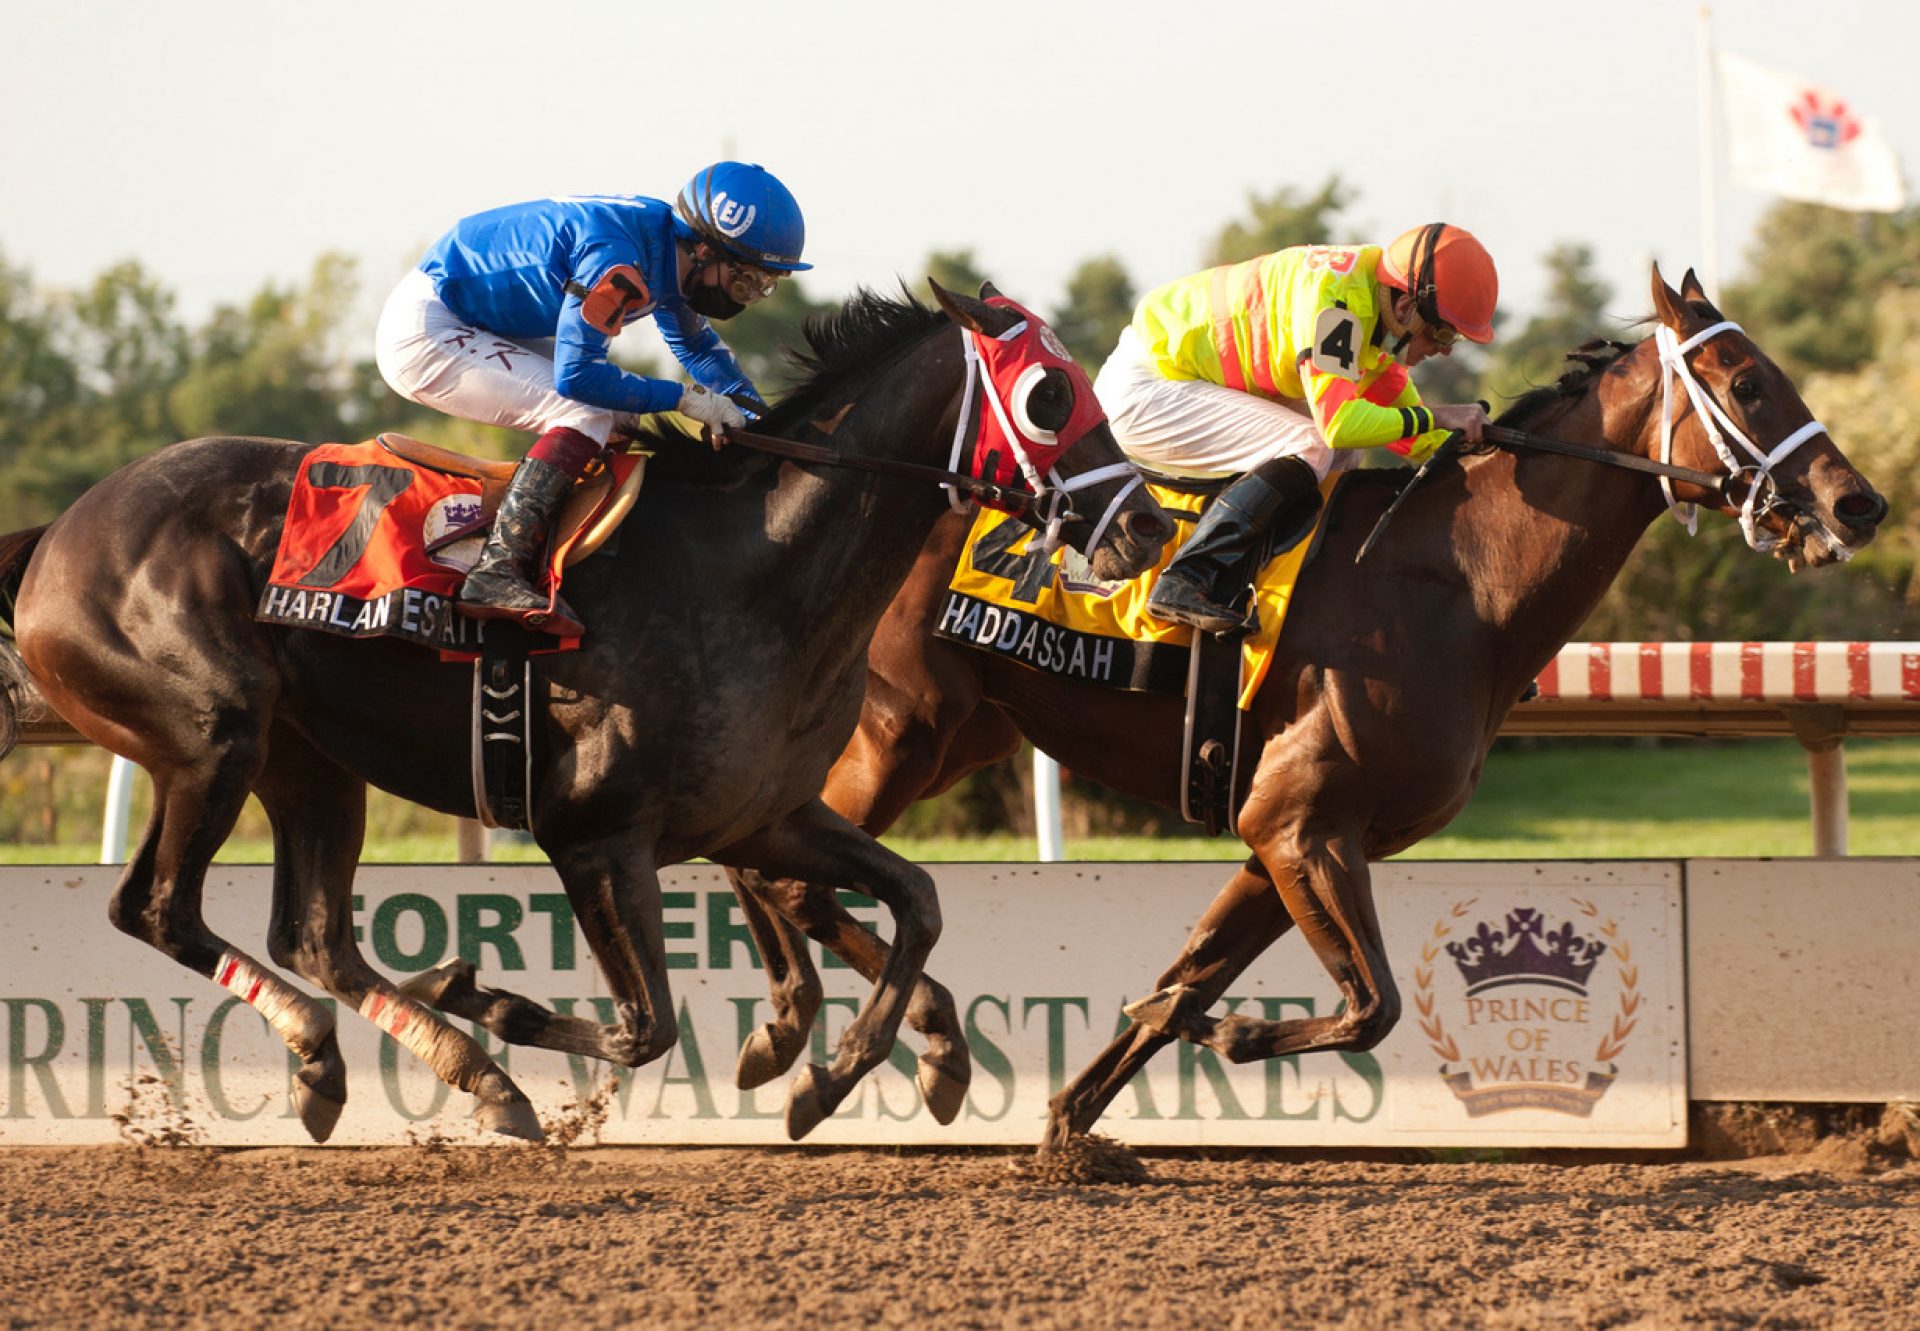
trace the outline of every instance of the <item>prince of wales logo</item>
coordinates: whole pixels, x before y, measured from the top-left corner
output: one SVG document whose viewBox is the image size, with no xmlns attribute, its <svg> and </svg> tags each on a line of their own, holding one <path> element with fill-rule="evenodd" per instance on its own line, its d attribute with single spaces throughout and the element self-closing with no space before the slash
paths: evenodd
<svg viewBox="0 0 1920 1331">
<path fill-rule="evenodd" d="M 1635 1027 L 1641 1002 L 1630 946 L 1613 919 L 1603 919 L 1594 904 L 1574 897 L 1571 902 L 1588 923 L 1578 928 L 1570 918 L 1551 926 L 1548 915 L 1534 906 L 1509 909 L 1502 925 L 1464 923 L 1477 898 L 1454 904 L 1423 945 L 1414 975 L 1418 1023 L 1432 1050 L 1443 1060 L 1438 1073 L 1471 1118 L 1516 1109 L 1538 1109 L 1587 1118 L 1619 1073 L 1617 1061 Z M 1452 961 L 1459 981 L 1435 964 L 1443 949 Z M 1463 1018 L 1454 1034 L 1442 1013 Z M 1472 931 L 1452 942 L 1456 929 Z"/>
</svg>

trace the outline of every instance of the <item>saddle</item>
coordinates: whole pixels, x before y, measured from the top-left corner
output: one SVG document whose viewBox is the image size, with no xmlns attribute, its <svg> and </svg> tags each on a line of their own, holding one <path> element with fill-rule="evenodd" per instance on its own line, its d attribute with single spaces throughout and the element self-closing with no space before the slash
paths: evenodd
<svg viewBox="0 0 1920 1331">
<path fill-rule="evenodd" d="M 606 498 L 613 485 L 613 471 L 599 464 L 580 479 L 562 507 L 555 526 L 555 548 L 561 551 L 561 567 L 569 567 L 599 550 L 617 530 L 634 505 L 643 480 L 647 455 L 643 453 L 611 499 Z M 375 437 L 382 448 L 420 468 L 481 482 L 481 513 L 476 519 L 440 536 L 427 547 L 429 554 L 489 529 L 518 464 L 468 456 L 391 430 Z"/>
</svg>

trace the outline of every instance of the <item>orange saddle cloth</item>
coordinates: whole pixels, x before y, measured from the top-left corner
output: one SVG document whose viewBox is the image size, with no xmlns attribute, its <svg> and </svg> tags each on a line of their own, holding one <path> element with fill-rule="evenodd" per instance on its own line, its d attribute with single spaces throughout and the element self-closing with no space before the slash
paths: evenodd
<svg viewBox="0 0 1920 1331">
<path fill-rule="evenodd" d="M 380 441 L 319 445 L 301 460 L 281 539 L 255 618 L 352 637 L 392 636 L 464 656 L 478 650 L 484 639 L 484 622 L 457 612 L 455 594 L 484 544 L 482 522 L 498 500 L 503 464 L 489 464 L 386 435 Z M 604 475 L 577 490 L 561 520 L 552 578 L 588 544 L 598 545 L 631 504 L 645 456 L 613 456 Z M 411 462 L 398 450 L 469 465 L 463 474 Z"/>
</svg>

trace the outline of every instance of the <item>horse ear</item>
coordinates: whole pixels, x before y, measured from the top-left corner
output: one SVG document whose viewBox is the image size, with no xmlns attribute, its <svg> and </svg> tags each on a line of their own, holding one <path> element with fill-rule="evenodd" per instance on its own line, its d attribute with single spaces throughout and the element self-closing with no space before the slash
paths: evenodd
<svg viewBox="0 0 1920 1331">
<path fill-rule="evenodd" d="M 989 337 L 997 337 L 1019 322 L 1021 317 L 1017 312 L 1002 307 L 990 306 L 981 301 L 945 289 L 930 277 L 928 281 L 941 308 L 956 322 L 976 332 Z M 984 293 L 997 295 L 990 283 L 983 286 Z"/>
<path fill-rule="evenodd" d="M 984 332 L 982 318 L 988 307 L 970 298 L 944 288 L 929 275 L 928 281 L 939 307 L 955 322 L 976 332 Z"/>
<path fill-rule="evenodd" d="M 1652 296 L 1657 316 L 1662 323 L 1678 331 L 1686 321 L 1683 298 L 1666 283 L 1660 272 L 1657 262 L 1652 265 L 1651 282 Z"/>
<path fill-rule="evenodd" d="M 1707 320 L 1717 322 L 1722 318 L 1721 313 L 1707 294 L 1693 269 L 1689 268 L 1684 276 L 1680 294 L 1694 311 Z"/>
<path fill-rule="evenodd" d="M 1004 298 L 992 282 L 983 280 L 979 294 L 982 301 L 986 301 L 996 298 Z"/>
</svg>

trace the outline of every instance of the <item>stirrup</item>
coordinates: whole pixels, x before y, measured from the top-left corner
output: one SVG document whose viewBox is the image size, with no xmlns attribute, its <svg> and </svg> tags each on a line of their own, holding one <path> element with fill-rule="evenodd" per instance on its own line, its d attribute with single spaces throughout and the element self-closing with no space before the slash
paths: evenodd
<svg viewBox="0 0 1920 1331">
<path fill-rule="evenodd" d="M 1220 635 L 1247 631 L 1246 619 L 1231 608 L 1215 603 L 1185 578 L 1176 579 L 1170 587 L 1164 575 L 1146 602 L 1146 613 L 1157 621 L 1187 624 L 1202 631 Z M 1170 594 L 1163 597 L 1162 588 L 1167 588 Z M 1185 599 L 1179 599 L 1184 591 Z"/>
</svg>

